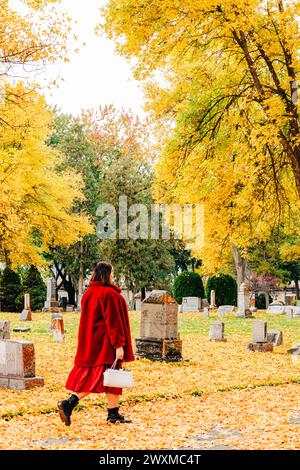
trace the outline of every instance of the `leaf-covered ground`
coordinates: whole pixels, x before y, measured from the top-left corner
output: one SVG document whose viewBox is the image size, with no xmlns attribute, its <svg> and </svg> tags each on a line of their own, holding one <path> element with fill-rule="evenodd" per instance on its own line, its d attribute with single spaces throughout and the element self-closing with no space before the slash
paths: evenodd
<svg viewBox="0 0 300 470">
<path fill-rule="evenodd" d="M 50 314 L 34 313 L 33 322 L 25 324 L 31 327 L 31 332 L 24 334 L 13 333 L 12 337 L 31 340 L 35 343 L 37 374 L 45 377 L 45 387 L 26 391 L 0 390 L 0 449 L 60 448 L 99 449 L 148 449 L 189 447 L 198 448 L 253 448 L 257 449 L 280 448 L 300 448 L 300 402 L 299 398 L 300 362 L 294 361 L 285 351 L 295 342 L 300 342 L 300 319 L 287 320 L 285 316 L 276 316 L 256 314 L 257 319 L 267 318 L 269 329 L 281 329 L 284 333 L 284 345 L 275 349 L 274 353 L 249 353 L 246 346 L 251 340 L 252 319 L 236 319 L 233 315 L 225 319 L 225 334 L 228 343 L 214 343 L 208 341 L 209 323 L 217 318 L 206 319 L 202 314 L 180 314 L 180 331 L 183 342 L 183 356 L 189 361 L 169 364 L 141 360 L 129 365 L 135 376 L 135 387 L 124 393 L 122 400 L 123 411 L 133 418 L 134 423 L 129 426 L 110 426 L 105 423 L 105 395 L 92 395 L 81 402 L 79 408 L 74 414 L 74 425 L 69 429 L 62 425 L 56 411 L 57 400 L 68 396 L 64 385 L 74 357 L 79 317 L 76 313 L 65 313 L 66 340 L 64 344 L 54 343 L 49 332 Z M 0 313 L 0 320 L 11 319 L 12 327 L 25 325 L 19 321 L 19 314 L 8 314 Z M 133 337 L 138 336 L 139 314 L 134 312 L 130 314 Z"/>
</svg>

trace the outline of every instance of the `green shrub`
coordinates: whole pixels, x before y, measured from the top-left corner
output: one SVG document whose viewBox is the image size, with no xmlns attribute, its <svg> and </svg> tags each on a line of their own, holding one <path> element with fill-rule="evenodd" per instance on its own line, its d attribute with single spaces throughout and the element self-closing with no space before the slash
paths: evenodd
<svg viewBox="0 0 300 470">
<path fill-rule="evenodd" d="M 210 277 L 207 282 L 206 289 L 206 295 L 208 300 L 210 300 L 210 296 L 211 290 L 215 290 L 216 306 L 225 305 L 237 305 L 237 284 L 235 280 L 231 275 L 225 274 L 221 274 L 219 275 Z"/>
<path fill-rule="evenodd" d="M 0 297 L 1 311 L 8 312 L 16 312 L 17 310 L 16 302 L 17 298 L 22 291 L 21 280 L 19 274 L 7 267 L 6 267 L 3 272 L 0 279 Z"/>
<path fill-rule="evenodd" d="M 31 309 L 36 311 L 42 309 L 44 305 L 46 299 L 46 295 L 47 289 L 39 271 L 35 266 L 31 265 L 29 269 L 25 273 L 23 277 L 22 288 L 22 293 L 18 297 L 16 302 L 18 310 L 22 310 L 24 301 L 24 293 L 30 293 L 30 299 Z"/>
<path fill-rule="evenodd" d="M 180 305 L 182 302 L 182 297 L 197 297 L 204 298 L 204 289 L 202 280 L 199 274 L 194 272 L 184 271 L 176 277 L 174 282 L 173 289 L 173 296 Z"/>
</svg>

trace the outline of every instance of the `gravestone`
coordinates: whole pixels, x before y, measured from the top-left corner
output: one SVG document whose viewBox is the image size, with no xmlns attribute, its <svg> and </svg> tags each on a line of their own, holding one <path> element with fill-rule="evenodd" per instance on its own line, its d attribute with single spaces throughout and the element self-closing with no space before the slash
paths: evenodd
<svg viewBox="0 0 300 470">
<path fill-rule="evenodd" d="M 225 342 L 228 340 L 224 338 L 224 323 L 222 322 L 217 322 L 219 321 L 215 322 L 212 322 L 210 326 L 209 341 L 218 341 Z"/>
<path fill-rule="evenodd" d="M 50 331 L 52 332 L 53 330 L 53 321 L 56 319 L 61 319 L 59 320 L 63 319 L 63 314 L 60 312 L 52 312 L 51 315 L 50 325 L 49 330 Z"/>
<path fill-rule="evenodd" d="M 65 332 L 64 327 L 64 323 L 63 318 L 56 318 L 52 320 L 52 324 L 53 338 L 55 342 L 63 342 L 64 340 L 64 336 Z"/>
<path fill-rule="evenodd" d="M 249 307 L 250 298 L 249 295 L 249 290 L 248 286 L 244 283 L 243 283 L 239 286 L 238 293 L 238 311 L 236 316 L 238 317 L 245 318 L 250 318 L 252 317 L 252 313 Z"/>
<path fill-rule="evenodd" d="M 68 312 L 74 312 L 75 308 L 75 306 L 70 304 L 67 304 L 65 311 Z"/>
<path fill-rule="evenodd" d="M 223 305 L 218 307 L 218 313 L 219 317 L 220 317 L 224 318 L 226 313 L 230 313 L 234 312 L 235 308 L 234 306 L 227 305 Z"/>
<path fill-rule="evenodd" d="M 300 354 L 300 343 L 294 343 L 290 349 L 288 350 L 287 351 L 288 354 L 293 354 L 291 355 L 299 356 Z"/>
<path fill-rule="evenodd" d="M 267 333 L 267 342 L 271 343 L 275 346 L 281 346 L 283 343 L 283 334 L 281 330 L 274 330 Z"/>
<path fill-rule="evenodd" d="M 209 316 L 209 308 L 208 307 L 204 307 L 204 316 L 208 318 Z"/>
<path fill-rule="evenodd" d="M 13 340 L 6 340 L 4 341 L 0 341 L 0 388 L 5 388 L 19 390 L 31 389 L 36 386 L 40 386 L 44 385 L 44 378 L 35 376 L 35 355 L 34 344 L 29 342 Z"/>
<path fill-rule="evenodd" d="M 215 290 L 211 290 L 210 295 L 210 308 L 212 309 L 216 309 L 215 293 Z"/>
<path fill-rule="evenodd" d="M 252 312 L 256 312 L 257 310 L 256 306 L 256 302 L 255 295 L 252 295 L 250 299 L 250 311 Z"/>
<path fill-rule="evenodd" d="M 21 333 L 30 332 L 31 330 L 31 328 L 27 327 L 15 327 L 14 329 L 13 327 L 13 332 Z"/>
<path fill-rule="evenodd" d="M 259 320 L 253 322 L 252 341 L 255 343 L 262 343 L 266 342 L 267 334 L 267 323 L 263 321 Z"/>
<path fill-rule="evenodd" d="M 293 317 L 293 308 L 292 306 L 288 306 L 286 307 L 287 319 L 291 320 Z"/>
<path fill-rule="evenodd" d="M 285 313 L 285 309 L 286 307 L 282 305 L 269 305 L 269 307 L 267 309 L 267 313 L 270 314 L 283 314 Z"/>
<path fill-rule="evenodd" d="M 197 297 L 184 297 L 182 300 L 182 312 L 199 312 L 201 308 L 201 298 Z"/>
<path fill-rule="evenodd" d="M 293 309 L 293 316 L 296 317 L 300 317 L 300 306 L 294 306 Z"/>
<path fill-rule="evenodd" d="M 0 321 L 0 340 L 6 340 L 10 339 L 10 321 Z"/>
<path fill-rule="evenodd" d="M 253 322 L 252 338 L 252 342 L 248 345 L 248 350 L 252 351 L 252 352 L 256 351 L 261 352 L 272 352 L 273 350 L 273 344 L 267 340 L 267 323 L 263 321 L 259 320 Z"/>
<path fill-rule="evenodd" d="M 43 310 L 45 312 L 59 312 L 63 310 L 60 308 L 59 307 L 59 303 L 56 298 L 56 279 L 53 277 L 47 279 L 47 299 L 45 302 Z"/>
<path fill-rule="evenodd" d="M 209 307 L 209 303 L 207 299 L 205 298 L 203 299 L 201 299 L 201 308 L 203 309 L 207 307 L 208 309 Z"/>
<path fill-rule="evenodd" d="M 21 316 L 20 320 L 23 321 L 32 321 L 32 318 L 30 304 L 30 295 L 29 293 L 25 293 L 24 296 L 24 308 L 21 314 Z"/>
<path fill-rule="evenodd" d="M 153 360 L 180 360 L 182 357 L 182 344 L 178 330 L 178 303 L 165 291 L 152 291 L 142 303 L 141 310 L 140 337 L 135 338 L 136 356 L 142 358 L 144 357 Z"/>
</svg>

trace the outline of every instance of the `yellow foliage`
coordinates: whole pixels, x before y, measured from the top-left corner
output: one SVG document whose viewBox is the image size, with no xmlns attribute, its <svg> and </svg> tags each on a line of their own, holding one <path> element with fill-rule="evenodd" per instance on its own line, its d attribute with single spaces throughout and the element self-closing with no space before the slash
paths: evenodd
<svg viewBox="0 0 300 470">
<path fill-rule="evenodd" d="M 0 177 L 1 185 L 0 208 L 0 233 L 1 257 L 8 256 L 14 265 L 31 263 L 36 264 L 41 264 L 41 253 L 47 251 L 51 246 L 72 244 L 80 237 L 92 231 L 87 217 L 72 213 L 73 201 L 82 198 L 80 177 L 72 173 L 58 172 L 58 166 L 61 161 L 61 156 L 45 143 L 51 131 L 52 114 L 48 109 L 44 98 L 34 91 L 25 88 L 21 83 L 14 88 L 7 85 L 7 93 L 5 101 L 0 106 L 0 115 L 4 124 L 0 125 Z"/>
</svg>

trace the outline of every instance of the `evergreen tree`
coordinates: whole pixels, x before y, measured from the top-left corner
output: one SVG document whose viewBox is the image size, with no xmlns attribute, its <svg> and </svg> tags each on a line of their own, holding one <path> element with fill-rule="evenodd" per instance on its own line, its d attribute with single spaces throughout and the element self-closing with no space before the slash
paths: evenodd
<svg viewBox="0 0 300 470">
<path fill-rule="evenodd" d="M 184 271 L 177 276 L 174 282 L 173 291 L 173 295 L 177 302 L 181 305 L 183 297 L 197 297 L 204 298 L 204 289 L 202 280 L 199 274 L 195 272 Z"/>
<path fill-rule="evenodd" d="M 16 300 L 16 303 L 19 310 L 23 309 L 23 297 L 25 293 L 30 293 L 30 304 L 32 310 L 40 310 L 43 308 L 46 297 L 46 286 L 39 271 L 35 266 L 31 265 L 24 275 L 22 284 L 22 288 L 23 292 L 20 294 Z"/>
<path fill-rule="evenodd" d="M 6 267 L 3 272 L 0 278 L 0 301 L 1 311 L 8 312 L 16 312 L 17 310 L 16 302 L 17 298 L 22 291 L 21 280 L 19 274 L 14 271 L 10 268 Z"/>
<path fill-rule="evenodd" d="M 221 274 L 219 275 L 210 277 L 207 282 L 206 289 L 206 295 L 209 300 L 210 298 L 211 289 L 215 291 L 216 304 L 217 306 L 224 305 L 237 305 L 237 284 L 235 280 L 231 275 L 227 274 Z"/>
</svg>

